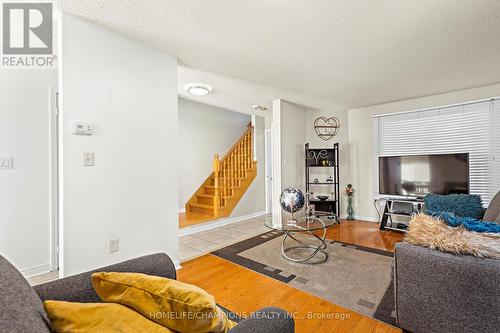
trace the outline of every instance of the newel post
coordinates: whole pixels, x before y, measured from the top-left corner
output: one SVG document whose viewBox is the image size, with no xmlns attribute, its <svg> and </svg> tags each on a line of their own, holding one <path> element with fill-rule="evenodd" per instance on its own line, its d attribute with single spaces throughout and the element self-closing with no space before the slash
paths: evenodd
<svg viewBox="0 0 500 333">
<path fill-rule="evenodd" d="M 220 163 L 218 154 L 215 154 L 213 163 L 214 181 L 214 188 L 215 186 L 213 203 L 214 209 L 214 217 L 217 218 L 218 216 L 218 212 L 221 201 L 219 185 L 220 167 Z"/>
</svg>

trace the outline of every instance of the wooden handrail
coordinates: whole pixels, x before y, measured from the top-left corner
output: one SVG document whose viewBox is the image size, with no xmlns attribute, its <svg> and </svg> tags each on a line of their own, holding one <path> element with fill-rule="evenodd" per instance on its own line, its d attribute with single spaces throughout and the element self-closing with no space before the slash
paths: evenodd
<svg viewBox="0 0 500 333">
<path fill-rule="evenodd" d="M 217 153 L 214 157 L 213 165 L 214 185 L 214 202 L 215 214 L 217 214 L 218 208 L 224 205 L 226 197 L 233 195 L 233 191 L 235 187 L 239 186 L 240 179 L 243 178 L 248 170 L 253 167 L 252 163 L 253 159 L 252 139 L 253 137 L 253 127 L 249 123 L 248 128 L 240 138 L 231 148 L 221 160 Z"/>
<path fill-rule="evenodd" d="M 230 148 L 226 154 L 222 159 L 222 161 L 226 159 L 242 141 L 244 141 L 245 138 L 248 133 L 252 133 L 253 135 L 253 126 L 249 124 L 247 127 L 249 127 L 248 128 L 236 143 Z"/>
<path fill-rule="evenodd" d="M 213 159 L 213 171 L 186 203 L 186 215 L 192 215 L 211 216 L 217 218 L 230 216 L 229 215 L 257 175 L 256 162 L 253 157 L 253 142 L 254 128 L 249 124 L 244 132 L 232 146 L 222 159 L 216 154 Z"/>
</svg>

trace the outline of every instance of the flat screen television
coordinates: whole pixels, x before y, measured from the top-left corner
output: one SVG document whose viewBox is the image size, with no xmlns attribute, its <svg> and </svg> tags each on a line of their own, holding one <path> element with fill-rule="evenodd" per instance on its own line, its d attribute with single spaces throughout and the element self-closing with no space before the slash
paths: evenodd
<svg viewBox="0 0 500 333">
<path fill-rule="evenodd" d="M 469 178 L 469 153 L 459 153 L 456 154 L 422 155 L 400 156 L 389 156 L 379 157 L 379 193 L 383 195 L 387 195 L 417 197 L 422 197 L 428 194 L 468 194 L 470 189 Z"/>
</svg>

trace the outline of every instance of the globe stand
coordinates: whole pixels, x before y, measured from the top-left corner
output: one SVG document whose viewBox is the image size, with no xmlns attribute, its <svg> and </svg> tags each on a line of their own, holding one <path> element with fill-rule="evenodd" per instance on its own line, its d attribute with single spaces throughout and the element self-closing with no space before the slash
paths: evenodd
<svg viewBox="0 0 500 333">
<path fill-rule="evenodd" d="M 305 200 L 303 193 L 299 190 L 293 187 L 288 187 L 281 193 L 279 202 L 284 211 L 291 214 L 290 218 L 285 223 L 285 218 L 283 215 L 282 224 L 287 226 L 294 227 L 298 225 L 298 221 L 294 217 L 294 213 L 298 211 L 303 208 Z"/>
<path fill-rule="evenodd" d="M 287 221 L 287 225 L 295 226 L 297 225 L 297 221 L 295 220 L 293 215 L 294 213 L 293 214 L 294 209 L 292 209 L 291 216 L 291 218 Z"/>
</svg>

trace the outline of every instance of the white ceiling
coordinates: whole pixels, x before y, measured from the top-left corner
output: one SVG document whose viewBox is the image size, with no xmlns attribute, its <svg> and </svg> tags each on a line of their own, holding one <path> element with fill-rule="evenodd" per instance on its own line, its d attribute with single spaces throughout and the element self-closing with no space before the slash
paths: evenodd
<svg viewBox="0 0 500 333">
<path fill-rule="evenodd" d="M 311 110 L 327 110 L 331 112 L 346 111 L 348 107 L 324 98 L 306 95 L 285 90 L 231 78 L 182 66 L 178 66 L 178 93 L 181 97 L 226 109 L 243 113 L 252 114 L 268 117 L 272 117 L 272 101 L 276 99 L 283 99 L 299 105 Z M 187 84 L 199 81 L 209 83 L 213 88 L 210 94 L 203 96 L 192 96 L 188 94 L 185 88 Z M 252 105 L 259 105 L 267 108 L 267 111 L 254 111 Z"/>
<path fill-rule="evenodd" d="M 356 0 L 217 0 L 129 0 L 125 1 L 93 0 L 63 0 L 64 11 L 90 20 L 164 50 L 178 57 L 179 63 L 190 68 L 329 100 L 351 108 L 469 88 L 500 82 L 500 0 Z"/>
</svg>

